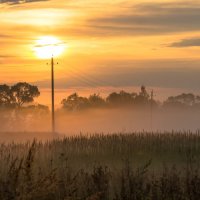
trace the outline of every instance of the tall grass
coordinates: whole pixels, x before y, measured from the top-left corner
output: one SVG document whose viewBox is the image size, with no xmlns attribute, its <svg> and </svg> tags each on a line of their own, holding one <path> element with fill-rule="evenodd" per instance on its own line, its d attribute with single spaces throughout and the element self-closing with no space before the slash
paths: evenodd
<svg viewBox="0 0 200 200">
<path fill-rule="evenodd" d="M 200 175 L 199 171 L 200 151 L 200 133 L 181 132 L 163 133 L 144 133 L 118 134 L 108 135 L 98 134 L 87 136 L 76 136 L 44 142 L 36 141 L 18 144 L 13 143 L 0 145 L 0 199 L 4 200 L 30 200 L 34 199 L 49 200 L 136 200 L 195 200 L 199 199 L 200 193 Z"/>
</svg>

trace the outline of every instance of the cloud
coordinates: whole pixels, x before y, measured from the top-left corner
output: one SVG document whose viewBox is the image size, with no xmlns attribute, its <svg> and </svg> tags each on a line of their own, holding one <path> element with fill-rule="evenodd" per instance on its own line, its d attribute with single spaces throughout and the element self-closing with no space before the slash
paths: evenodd
<svg viewBox="0 0 200 200">
<path fill-rule="evenodd" d="M 88 22 L 88 25 L 95 30 L 100 34 L 115 35 L 125 34 L 134 35 L 146 35 L 165 34 L 175 32 L 200 31 L 200 3 L 191 3 L 181 2 L 179 3 L 157 3 L 141 4 L 134 6 L 132 6 L 125 11 L 122 9 L 120 13 L 114 15 L 98 17 L 94 19 L 90 19 Z"/>
<path fill-rule="evenodd" d="M 197 89 L 200 84 L 199 76 L 200 72 L 199 66 L 200 64 L 200 60 L 176 60 L 178 59 L 166 60 L 162 59 L 160 60 L 132 61 L 111 61 L 103 64 L 105 66 L 96 66 L 95 70 L 83 71 L 77 72 L 75 69 L 75 72 L 67 72 L 66 78 L 58 79 L 56 81 L 56 88 L 63 89 L 73 87 L 124 87 L 139 86 L 143 84 L 147 86 L 153 87 L 174 88 L 193 89 Z M 45 80 L 43 81 L 38 81 L 34 83 L 42 88 L 46 88 L 50 87 L 50 80 Z M 160 67 L 162 64 L 162 68 Z"/>
<path fill-rule="evenodd" d="M 0 3 L 14 4 L 18 4 L 29 3 L 35 2 L 46 1 L 50 1 L 48 0 L 0 0 Z"/>
<path fill-rule="evenodd" d="M 0 34 L 0 38 L 11 38 L 11 36 L 10 35 Z"/>
<path fill-rule="evenodd" d="M 176 47 L 180 48 L 189 47 L 199 47 L 200 45 L 200 38 L 190 38 L 188 39 L 184 39 L 180 41 L 176 42 L 173 43 L 168 46 L 169 47 Z"/>
<path fill-rule="evenodd" d="M 52 32 L 52 34 L 71 35 L 74 37 L 85 37 L 130 36 L 140 36 L 159 35 L 183 32 L 200 31 L 200 3 L 188 3 L 185 1 L 178 3 L 145 3 L 134 5 L 130 5 L 125 8 L 120 3 L 117 7 L 117 11 L 113 8 L 115 12 L 106 12 L 106 15 L 100 8 L 100 11 L 95 13 L 95 15 L 91 14 L 90 15 L 91 7 L 88 11 L 88 19 L 82 19 L 77 18 L 75 25 L 67 24 L 67 20 L 57 20 L 56 23 L 63 22 L 59 26 L 53 27 L 49 27 L 49 29 L 40 29 L 40 31 Z M 26 2 L 47 1 L 45 0 L 0 0 L 0 2 L 15 3 Z M 63 6 L 59 11 L 66 12 L 67 7 Z M 41 20 L 35 20 L 38 25 Z M 47 13 L 47 19 L 54 15 L 49 16 Z M 32 24 L 28 22 L 27 26 Z M 23 19 L 23 21 L 27 21 L 27 19 Z M 28 30 L 31 28 L 27 27 L 26 29 Z M 51 25 L 52 20 L 49 20 Z M 121 5 L 122 9 L 120 9 L 120 5 Z M 17 28 L 19 29 L 19 24 Z"/>
<path fill-rule="evenodd" d="M 0 54 L 0 58 L 12 58 L 16 57 L 18 56 L 14 55 L 9 54 L 11 55 Z"/>
</svg>

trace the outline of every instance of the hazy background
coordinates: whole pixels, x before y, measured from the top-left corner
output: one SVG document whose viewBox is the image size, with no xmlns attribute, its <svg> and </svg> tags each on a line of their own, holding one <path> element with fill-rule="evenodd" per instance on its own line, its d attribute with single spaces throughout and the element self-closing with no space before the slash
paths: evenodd
<svg viewBox="0 0 200 200">
<path fill-rule="evenodd" d="M 56 131 L 64 136 L 69 136 L 83 134 L 83 135 L 100 133 L 98 134 L 125 133 L 147 131 L 156 131 L 160 132 L 176 130 L 179 131 L 196 131 L 200 128 L 199 121 L 200 111 L 172 111 L 161 110 L 153 111 L 152 116 L 152 126 L 151 123 L 151 115 L 150 109 L 143 110 L 125 109 L 92 109 L 92 110 L 73 112 L 56 112 Z M 8 132 L 1 135 L 0 141 L 18 141 L 35 138 L 44 140 L 46 139 L 50 139 L 54 136 L 51 133 L 51 116 L 48 114 L 37 115 L 31 114 L 18 114 L 16 117 L 14 113 L 7 112 L 0 116 L 0 128 L 1 132 Z"/>
</svg>

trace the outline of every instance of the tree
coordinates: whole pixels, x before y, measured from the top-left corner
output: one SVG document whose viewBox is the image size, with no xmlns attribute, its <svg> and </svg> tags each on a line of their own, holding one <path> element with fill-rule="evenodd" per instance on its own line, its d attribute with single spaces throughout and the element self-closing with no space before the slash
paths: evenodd
<svg viewBox="0 0 200 200">
<path fill-rule="evenodd" d="M 19 82 L 11 87 L 12 98 L 14 99 L 14 104 L 19 107 L 26 103 L 30 103 L 34 101 L 34 98 L 39 96 L 40 94 L 40 93 L 37 86 L 34 86 L 29 84 L 25 82 Z"/>
<path fill-rule="evenodd" d="M 187 94 L 183 93 L 181 94 L 176 96 L 172 96 L 168 97 L 168 98 L 163 104 L 164 107 L 181 108 L 185 108 L 195 106 L 197 104 L 199 104 L 200 100 L 199 96 L 195 96 L 194 94 L 190 93 Z"/>
<path fill-rule="evenodd" d="M 3 107 L 10 107 L 12 104 L 13 100 L 14 100 L 9 86 L 4 84 L 5 85 L 0 85 L 0 106 Z"/>
<path fill-rule="evenodd" d="M 141 91 L 139 95 L 145 98 L 145 99 L 149 99 L 150 96 L 149 95 L 146 90 L 146 87 L 145 86 L 141 86 Z"/>
<path fill-rule="evenodd" d="M 105 100 L 98 94 L 92 94 L 94 95 L 90 95 L 88 99 L 89 100 L 89 104 L 93 107 L 101 107 L 105 105 Z"/>
<path fill-rule="evenodd" d="M 142 105 L 142 106 L 146 105 L 150 103 L 150 96 L 146 90 L 146 87 L 145 86 L 141 86 L 141 89 L 140 93 L 136 96 L 135 100 L 135 104 L 138 105 Z"/>
<path fill-rule="evenodd" d="M 82 97 L 80 96 L 76 93 L 73 94 L 70 95 L 70 97 L 69 95 L 67 99 L 63 99 L 61 103 L 63 105 L 63 109 L 64 108 L 71 111 L 77 110 L 81 110 L 89 107 L 89 102 L 87 98 L 86 97 Z"/>
<path fill-rule="evenodd" d="M 117 105 L 124 106 L 132 104 L 136 96 L 136 93 L 128 93 L 122 90 L 123 91 L 121 91 L 118 93 L 115 92 L 110 94 L 106 99 L 107 102 L 111 105 Z"/>
</svg>

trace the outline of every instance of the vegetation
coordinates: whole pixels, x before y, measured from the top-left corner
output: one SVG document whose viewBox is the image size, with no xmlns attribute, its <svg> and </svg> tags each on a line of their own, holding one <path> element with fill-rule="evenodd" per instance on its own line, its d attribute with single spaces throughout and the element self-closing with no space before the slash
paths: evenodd
<svg viewBox="0 0 200 200">
<path fill-rule="evenodd" d="M 122 134 L 107 135 L 77 136 L 55 140 L 44 143 L 38 142 L 19 144 L 0 144 L 0 199 L 5 200 L 19 199 L 64 200 L 135 200 L 169 200 L 173 199 L 180 200 L 198 200 L 200 193 L 200 175 L 199 171 L 200 143 L 200 132 L 194 133 L 189 132 L 181 133 L 144 133 Z"/>
<path fill-rule="evenodd" d="M 118 93 L 114 92 L 110 94 L 104 99 L 98 94 L 94 94 L 89 96 L 89 98 L 79 96 L 77 93 L 75 93 L 62 100 L 61 105 L 62 103 L 62 108 L 69 111 L 73 111 L 86 109 L 91 108 L 105 108 L 128 107 L 133 106 L 146 107 L 150 105 L 153 105 L 154 107 L 158 105 L 156 101 L 149 97 L 151 96 L 147 93 L 147 92 L 145 87 L 143 85 L 141 88 L 141 92 L 138 93 L 140 94 L 134 93 L 130 93 L 123 91 L 123 90 Z"/>
<path fill-rule="evenodd" d="M 130 93 L 123 91 L 123 90 L 118 93 L 114 92 L 110 94 L 104 99 L 98 94 L 94 94 L 89 96 L 89 98 L 79 96 L 77 93 L 72 94 L 65 99 L 63 99 L 61 103 L 62 105 L 63 110 L 73 111 L 86 110 L 84 109 L 95 108 L 124 108 L 129 107 L 142 109 L 144 108 L 165 109 L 178 109 L 182 110 L 189 109 L 200 109 L 200 96 L 192 94 L 192 93 L 185 94 L 185 93 L 175 96 L 171 96 L 166 99 L 163 103 L 161 103 L 157 101 L 153 98 L 153 93 L 149 94 L 144 86 L 141 86 L 141 91 L 138 93 L 132 92 L 134 93 Z"/>
<path fill-rule="evenodd" d="M 22 107 L 25 103 L 29 103 L 33 102 L 34 98 L 39 96 L 40 94 L 39 90 L 38 90 L 37 86 L 33 86 L 25 82 L 20 82 L 16 84 L 10 87 L 11 86 L 5 85 L 0 85 L 0 106 L 3 107 Z"/>
<path fill-rule="evenodd" d="M 183 94 L 175 96 L 172 96 L 170 97 L 165 101 L 163 106 L 165 107 L 176 108 L 183 108 L 181 109 L 187 108 L 191 108 L 189 107 L 196 108 L 200 108 L 200 96 L 192 94 L 193 93 L 189 93 L 187 94 L 183 93 Z"/>
<path fill-rule="evenodd" d="M 185 93 L 175 96 L 171 96 L 166 99 L 163 103 L 156 101 L 153 97 L 153 93 L 149 94 L 145 86 L 141 86 L 141 89 L 139 93 L 134 92 L 130 93 L 123 91 L 110 93 L 105 99 L 98 94 L 94 93 L 88 97 L 89 98 L 80 96 L 76 93 L 74 93 L 65 98 L 61 101 L 62 109 L 69 111 L 76 111 L 88 109 L 99 108 L 122 108 L 126 107 L 143 108 L 148 108 L 151 106 L 152 108 L 173 109 L 200 109 L 200 96 L 191 93 L 185 94 Z M 20 82 L 12 86 L 5 85 L 0 85 L 0 110 L 5 109 L 21 109 L 25 107 L 30 111 L 33 109 L 42 110 L 48 112 L 48 107 L 43 105 L 32 105 L 29 103 L 33 103 L 35 98 L 39 96 L 40 94 L 38 87 L 25 82 Z"/>
</svg>

